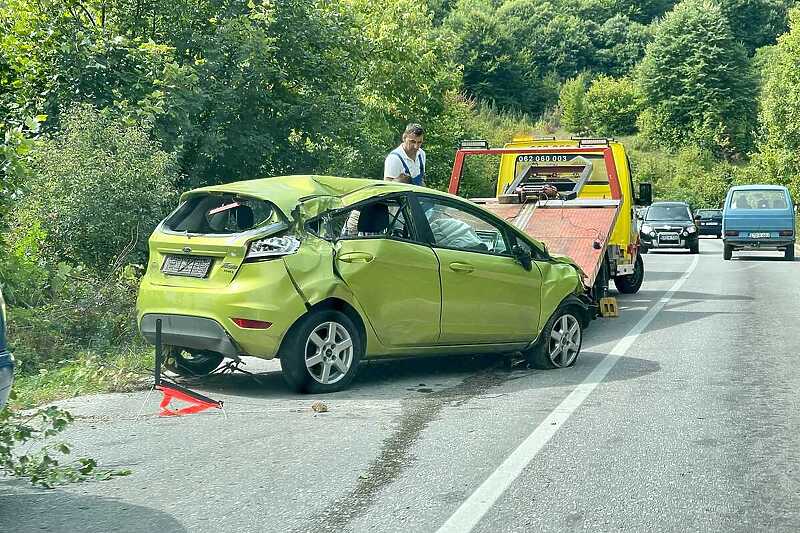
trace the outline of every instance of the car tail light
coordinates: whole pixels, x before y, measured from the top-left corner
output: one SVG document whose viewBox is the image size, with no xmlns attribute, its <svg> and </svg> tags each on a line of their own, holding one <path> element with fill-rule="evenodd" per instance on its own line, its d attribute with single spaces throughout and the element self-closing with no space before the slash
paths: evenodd
<svg viewBox="0 0 800 533">
<path fill-rule="evenodd" d="M 792 230 L 783 230 L 779 231 L 779 233 L 780 236 L 792 236 L 794 233 L 794 231 Z"/>
<path fill-rule="evenodd" d="M 275 257 L 279 257 L 296 253 L 300 245 L 300 241 L 294 237 L 290 236 L 284 236 L 282 237 L 269 237 L 251 242 L 247 254 L 246 259 L 253 259 Z"/>
<path fill-rule="evenodd" d="M 739 232 L 736 230 L 726 230 L 725 232 L 725 236 L 738 236 Z"/>
<path fill-rule="evenodd" d="M 273 324 L 270 322 L 263 321 L 241 318 L 232 318 L 232 320 L 235 324 L 241 328 L 248 329 L 267 329 Z"/>
</svg>

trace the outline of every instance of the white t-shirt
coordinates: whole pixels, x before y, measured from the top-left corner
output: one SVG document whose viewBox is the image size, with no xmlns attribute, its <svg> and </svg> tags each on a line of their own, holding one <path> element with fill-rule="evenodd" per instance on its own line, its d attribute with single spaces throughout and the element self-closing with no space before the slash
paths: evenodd
<svg viewBox="0 0 800 533">
<path fill-rule="evenodd" d="M 408 167 L 411 177 L 414 178 L 420 174 L 420 166 L 419 162 L 421 158 L 423 166 L 427 169 L 426 155 L 423 149 L 419 149 L 416 160 L 410 159 L 401 144 L 386 156 L 384 168 L 384 178 L 390 177 L 394 178 L 405 172 L 403 165 L 399 158 L 395 154 L 400 154 Z"/>
</svg>

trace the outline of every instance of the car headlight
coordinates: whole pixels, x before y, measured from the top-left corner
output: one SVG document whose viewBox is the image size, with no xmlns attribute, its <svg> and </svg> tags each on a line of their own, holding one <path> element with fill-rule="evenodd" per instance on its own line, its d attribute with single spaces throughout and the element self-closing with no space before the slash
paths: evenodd
<svg viewBox="0 0 800 533">
<path fill-rule="evenodd" d="M 274 257 L 289 255 L 296 253 L 300 245 L 300 241 L 294 237 L 288 236 L 270 237 L 251 242 L 249 248 L 246 258 L 249 259 L 253 258 Z"/>
<path fill-rule="evenodd" d="M 641 232 L 647 234 L 649 234 L 653 232 L 653 230 L 651 226 L 647 224 L 645 224 L 641 226 Z"/>
<path fill-rule="evenodd" d="M 697 231 L 697 230 L 696 226 L 692 225 L 693 226 L 687 226 L 689 227 L 685 228 L 685 232 L 688 234 L 691 234 Z"/>
</svg>

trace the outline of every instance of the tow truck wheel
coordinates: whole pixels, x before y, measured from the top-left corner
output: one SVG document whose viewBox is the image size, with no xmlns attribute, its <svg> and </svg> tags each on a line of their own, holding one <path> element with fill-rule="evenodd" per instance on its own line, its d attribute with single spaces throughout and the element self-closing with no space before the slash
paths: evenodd
<svg viewBox="0 0 800 533">
<path fill-rule="evenodd" d="M 523 354 L 533 368 L 544 369 L 564 368 L 574 365 L 581 349 L 583 328 L 585 323 L 582 309 L 576 304 L 567 300 L 560 305 L 550 318 L 541 332 L 539 341 L 529 350 Z"/>
<path fill-rule="evenodd" d="M 632 274 L 623 276 L 616 276 L 614 279 L 615 284 L 619 292 L 625 294 L 633 294 L 639 291 L 643 282 L 644 276 L 644 267 L 641 255 L 638 255 L 634 267 L 634 271 Z"/>
<path fill-rule="evenodd" d="M 192 351 L 176 346 L 169 346 L 166 351 L 166 358 L 164 365 L 167 370 L 184 377 L 195 377 L 204 376 L 215 370 L 220 364 L 225 357 L 215 352 L 205 351 Z"/>
<path fill-rule="evenodd" d="M 364 349 L 360 334 L 350 317 L 336 310 L 327 309 L 313 311 L 299 320 L 287 335 L 280 351 L 280 359 L 284 381 L 296 392 L 309 393 L 326 393 L 339 391 L 347 387 L 355 377 Z"/>
</svg>

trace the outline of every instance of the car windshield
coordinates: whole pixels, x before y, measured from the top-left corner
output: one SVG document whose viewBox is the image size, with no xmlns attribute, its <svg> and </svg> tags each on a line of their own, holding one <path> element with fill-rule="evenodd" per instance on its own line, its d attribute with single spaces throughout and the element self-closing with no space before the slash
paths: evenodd
<svg viewBox="0 0 800 533">
<path fill-rule="evenodd" d="M 733 192 L 730 205 L 731 209 L 785 209 L 788 207 L 784 191 L 780 190 L 740 190 Z"/>
<path fill-rule="evenodd" d="M 683 221 L 692 220 L 687 206 L 683 205 L 652 205 L 648 210 L 646 216 L 646 220 L 651 221 Z"/>
<path fill-rule="evenodd" d="M 713 218 L 720 218 L 722 213 L 721 214 L 721 210 L 713 209 L 707 209 L 703 210 L 699 210 L 696 212 L 697 216 L 704 219 Z"/>
<path fill-rule="evenodd" d="M 165 228 L 172 231 L 202 234 L 235 234 L 285 221 L 278 209 L 270 202 L 258 199 L 231 194 L 223 194 L 215 193 L 195 196 L 191 197 L 178 208 L 164 223 Z"/>
</svg>

